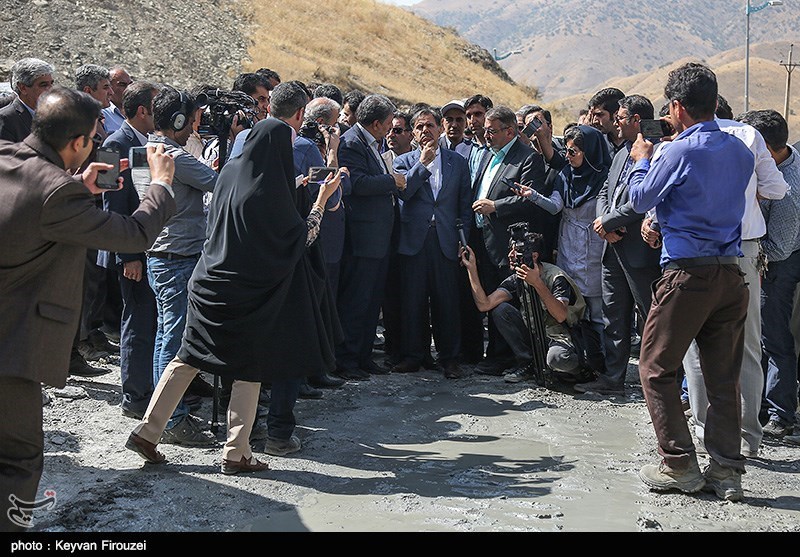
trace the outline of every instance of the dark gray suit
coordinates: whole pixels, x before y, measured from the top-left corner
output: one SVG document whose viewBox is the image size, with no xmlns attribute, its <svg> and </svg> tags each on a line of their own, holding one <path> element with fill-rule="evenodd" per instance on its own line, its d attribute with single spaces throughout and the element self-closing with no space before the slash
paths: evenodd
<svg viewBox="0 0 800 557">
<path fill-rule="evenodd" d="M 597 198 L 597 213 L 606 232 L 625 230 L 622 239 L 613 244 L 605 243 L 602 261 L 602 284 L 603 310 L 606 322 L 604 340 L 605 346 L 607 379 L 615 386 L 623 387 L 630 353 L 630 343 L 633 311 L 635 306 L 644 322 L 651 304 L 650 284 L 662 274 L 659 264 L 660 250 L 651 248 L 641 237 L 640 228 L 644 215 L 634 212 L 631 206 L 627 181 L 627 172 L 633 165 L 628 156 L 631 144 L 627 143 L 614 157 L 608 177 Z"/>
<path fill-rule="evenodd" d="M 30 134 L 33 118 L 30 112 L 21 101 L 18 97 L 11 103 L 0 110 L 0 139 L 13 142 L 20 142 Z"/>
</svg>

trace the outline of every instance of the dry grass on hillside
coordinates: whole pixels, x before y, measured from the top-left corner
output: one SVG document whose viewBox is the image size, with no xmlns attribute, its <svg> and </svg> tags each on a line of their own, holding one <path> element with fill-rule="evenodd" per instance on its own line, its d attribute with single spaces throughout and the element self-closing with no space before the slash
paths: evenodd
<svg viewBox="0 0 800 557">
<path fill-rule="evenodd" d="M 378 3 L 373 0 L 330 0 L 324 4 L 314 0 L 272 0 L 253 2 L 251 8 L 254 18 L 250 62 L 246 64 L 247 70 L 268 67 L 278 72 L 283 79 L 296 79 L 306 82 L 332 82 L 345 91 L 356 88 L 368 92 L 381 93 L 402 104 L 421 102 L 442 104 L 454 98 L 463 98 L 479 92 L 490 96 L 496 103 L 517 107 L 532 101 L 531 92 L 525 88 L 504 82 L 496 75 L 463 57 L 459 52 L 465 41 L 456 35 L 402 9 Z"/>
</svg>

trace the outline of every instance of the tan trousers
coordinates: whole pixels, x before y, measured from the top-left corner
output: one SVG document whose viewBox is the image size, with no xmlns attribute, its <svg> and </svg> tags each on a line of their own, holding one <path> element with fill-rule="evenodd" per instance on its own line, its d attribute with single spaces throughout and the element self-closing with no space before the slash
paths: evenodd
<svg viewBox="0 0 800 557">
<path fill-rule="evenodd" d="M 175 357 L 167 366 L 156 387 L 142 421 L 133 432 L 149 442 L 157 444 L 172 414 L 184 395 L 193 378 L 198 374 L 198 369 L 187 364 Z M 257 410 L 260 388 L 260 383 L 241 381 L 233 381 L 230 402 L 227 414 L 228 433 L 226 443 L 223 449 L 223 459 L 237 461 L 251 458 L 252 452 L 250 448 L 249 439 Z"/>
</svg>

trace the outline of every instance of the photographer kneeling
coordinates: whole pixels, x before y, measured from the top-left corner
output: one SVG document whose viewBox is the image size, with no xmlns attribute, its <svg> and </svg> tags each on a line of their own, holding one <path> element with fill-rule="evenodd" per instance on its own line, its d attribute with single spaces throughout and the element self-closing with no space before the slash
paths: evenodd
<svg viewBox="0 0 800 557">
<path fill-rule="evenodd" d="M 487 313 L 513 351 L 518 367 L 505 374 L 503 379 L 512 383 L 535 378 L 534 357 L 529 326 L 522 312 L 510 302 L 519 299 L 519 279 L 535 290 L 544 310 L 544 323 L 548 344 L 546 359 L 547 366 L 561 379 L 574 382 L 580 377 L 583 367 L 582 356 L 573 339 L 572 329 L 577 327 L 585 308 L 585 302 L 574 281 L 557 266 L 538 261 L 543 248 L 543 240 L 540 233 L 527 233 L 525 256 L 523 265 L 515 265 L 517 254 L 513 247 L 508 257 L 514 274 L 505 279 L 495 291 L 487 295 L 480 283 L 474 253 L 468 246 L 461 251 L 461 262 L 468 272 L 473 298 L 479 311 Z"/>
</svg>

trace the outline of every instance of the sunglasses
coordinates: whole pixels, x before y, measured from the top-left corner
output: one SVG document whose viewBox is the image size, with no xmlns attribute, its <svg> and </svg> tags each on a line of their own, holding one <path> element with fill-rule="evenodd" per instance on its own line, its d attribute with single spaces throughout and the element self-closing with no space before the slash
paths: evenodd
<svg viewBox="0 0 800 557">
<path fill-rule="evenodd" d="M 394 127 L 389 130 L 389 133 L 396 134 L 401 134 L 405 132 L 412 131 L 408 128 Z"/>
</svg>

